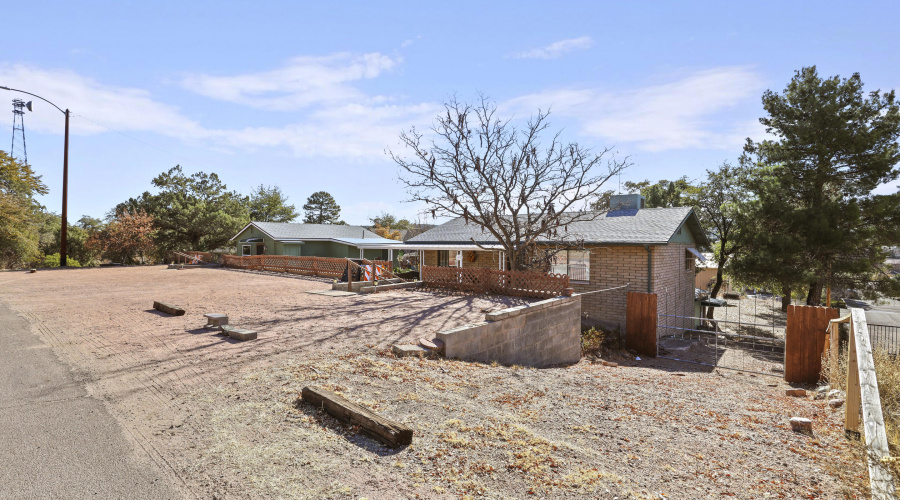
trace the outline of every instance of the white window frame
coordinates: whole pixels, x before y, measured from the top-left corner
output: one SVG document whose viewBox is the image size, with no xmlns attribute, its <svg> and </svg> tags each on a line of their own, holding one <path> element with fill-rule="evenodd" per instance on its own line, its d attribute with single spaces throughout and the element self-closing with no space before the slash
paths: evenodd
<svg viewBox="0 0 900 500">
<path fill-rule="evenodd" d="M 571 281 L 581 283 L 588 283 L 590 280 L 590 250 L 567 250 L 567 275 L 570 276 Z M 584 267 L 584 279 L 571 279 L 573 272 L 573 268 L 581 266 L 573 266 L 573 260 L 569 254 L 569 253 L 574 252 L 582 253 L 586 255 L 586 264 Z"/>
<path fill-rule="evenodd" d="M 249 244 L 242 244 L 242 252 L 241 256 L 251 256 L 251 245 Z"/>
<path fill-rule="evenodd" d="M 572 281 L 578 283 L 588 283 L 590 280 L 590 250 L 577 250 L 567 249 L 565 250 L 560 250 L 557 255 L 561 254 L 565 251 L 565 262 L 558 264 L 552 264 L 550 273 L 561 274 L 569 276 Z M 577 252 L 587 254 L 587 264 L 584 273 L 585 274 L 584 279 L 572 279 L 573 269 L 580 266 L 572 266 L 573 259 L 570 256 L 570 252 Z"/>
</svg>

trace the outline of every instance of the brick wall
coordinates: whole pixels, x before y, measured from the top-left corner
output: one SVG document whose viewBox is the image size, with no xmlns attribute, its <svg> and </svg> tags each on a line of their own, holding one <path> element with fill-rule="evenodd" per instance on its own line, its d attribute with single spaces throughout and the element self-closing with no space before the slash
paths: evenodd
<svg viewBox="0 0 900 500">
<path fill-rule="evenodd" d="M 476 259 L 475 263 L 468 260 L 469 252 L 464 250 L 463 255 L 463 268 L 482 268 L 499 269 L 499 259 L 500 251 L 475 251 Z"/>
<path fill-rule="evenodd" d="M 694 316 L 694 307 L 695 274 L 694 270 L 695 261 L 693 257 L 686 259 L 686 251 L 691 245 L 674 243 L 669 245 L 653 247 L 653 292 L 657 294 L 658 313 L 677 316 Z M 692 328 L 691 320 L 676 318 L 659 318 L 659 335 L 669 335 L 677 332 L 676 328 Z M 686 267 L 686 260 L 690 265 Z M 672 328 L 661 328 L 664 326 Z"/>
<path fill-rule="evenodd" d="M 463 268 L 484 268 L 499 269 L 499 251 L 476 251 L 476 261 L 471 263 L 468 259 L 469 251 L 463 251 Z M 424 265 L 431 266 L 437 266 L 437 259 L 438 251 L 434 250 L 426 250 L 424 253 Z M 455 262 L 456 251 L 449 251 L 449 263 Z"/>
<path fill-rule="evenodd" d="M 582 307 L 580 297 L 561 297 L 486 314 L 485 322 L 466 325 L 436 333 L 437 338 L 445 342 L 445 353 L 448 358 L 458 358 L 471 361 L 490 362 L 496 361 L 502 364 L 541 367 L 579 362 L 581 354 L 580 312 Z"/>
<path fill-rule="evenodd" d="M 635 245 L 588 247 L 590 251 L 589 283 L 572 282 L 572 286 L 577 293 L 616 287 L 630 284 L 629 291 L 647 291 L 647 251 L 643 246 Z M 626 288 L 607 292 L 595 293 L 582 296 L 582 311 L 588 321 L 599 323 L 607 327 L 625 329 L 626 301 Z"/>
<path fill-rule="evenodd" d="M 421 251 L 424 255 L 423 261 L 423 265 L 430 266 L 437 266 L 437 251 L 433 250 L 428 251 Z"/>
</svg>

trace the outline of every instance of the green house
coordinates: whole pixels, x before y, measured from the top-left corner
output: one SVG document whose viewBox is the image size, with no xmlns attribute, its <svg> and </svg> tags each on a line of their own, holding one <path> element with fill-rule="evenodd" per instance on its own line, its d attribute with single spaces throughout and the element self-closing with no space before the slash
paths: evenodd
<svg viewBox="0 0 900 500">
<path fill-rule="evenodd" d="M 376 259 L 395 261 L 395 250 L 405 249 L 403 242 L 383 238 L 361 226 L 322 224 L 250 222 L 230 240 L 236 245 L 236 254 L 240 256 L 273 255 Z"/>
</svg>

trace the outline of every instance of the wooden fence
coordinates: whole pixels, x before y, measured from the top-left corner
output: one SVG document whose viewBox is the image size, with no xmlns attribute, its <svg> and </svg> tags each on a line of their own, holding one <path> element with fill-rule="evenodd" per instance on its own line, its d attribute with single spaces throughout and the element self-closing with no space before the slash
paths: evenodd
<svg viewBox="0 0 900 500">
<path fill-rule="evenodd" d="M 864 310 L 857 308 L 850 308 L 850 315 L 830 321 L 827 326 L 830 347 L 831 363 L 837 363 L 839 339 L 838 332 L 839 323 L 849 323 L 848 364 L 846 386 L 847 390 L 845 408 L 845 430 L 858 435 L 861 413 L 865 440 L 872 498 L 878 500 L 887 500 L 896 498 L 896 487 L 893 476 L 882 460 L 889 457 L 889 449 L 873 356 L 872 346 Z"/>
<path fill-rule="evenodd" d="M 339 279 L 344 277 L 349 265 L 351 270 L 350 280 L 362 279 L 366 274 L 360 265 L 347 258 L 315 257 L 311 256 L 288 256 L 266 255 L 242 257 L 231 255 L 222 255 L 221 259 L 224 266 L 234 268 L 260 270 L 329 277 Z M 371 266 L 375 266 L 378 270 L 377 275 L 378 279 L 397 278 L 392 272 L 392 267 L 390 261 L 370 261 L 363 259 L 363 265 L 371 272 Z"/>
<path fill-rule="evenodd" d="M 640 355 L 653 357 L 657 356 L 657 295 L 653 293 L 628 292 L 626 304 L 626 347 L 635 351 Z"/>
<path fill-rule="evenodd" d="M 262 255 L 258 256 L 241 257 L 230 255 L 222 255 L 222 262 L 224 266 L 241 269 L 250 269 L 330 277 L 339 279 L 343 277 L 349 264 L 353 270 L 359 267 L 356 263 L 344 258 Z"/>
<path fill-rule="evenodd" d="M 468 268 L 421 266 L 420 276 L 424 287 L 460 291 L 471 293 L 488 293 L 512 296 L 543 298 L 550 298 L 563 295 L 570 295 L 572 291 L 569 285 L 569 277 L 564 275 L 525 271 L 503 271 L 487 268 Z"/>
<path fill-rule="evenodd" d="M 795 383 L 815 384 L 819 381 L 822 367 L 821 363 L 826 341 L 826 332 L 830 320 L 838 317 L 839 313 L 837 309 L 825 307 L 802 306 L 790 305 L 787 311 L 787 321 L 785 333 L 785 341 L 784 378 L 786 382 Z"/>
</svg>

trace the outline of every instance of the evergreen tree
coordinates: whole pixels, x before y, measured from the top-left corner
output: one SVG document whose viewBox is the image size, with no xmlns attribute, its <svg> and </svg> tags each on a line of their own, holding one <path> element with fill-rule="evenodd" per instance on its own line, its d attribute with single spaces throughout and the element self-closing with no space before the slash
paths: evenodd
<svg viewBox="0 0 900 500">
<path fill-rule="evenodd" d="M 153 179 L 152 184 L 159 189 L 158 195 L 146 192 L 136 199 L 132 198 L 116 207 L 110 218 L 122 215 L 126 211 L 134 214 L 139 208 L 152 217 L 155 230 L 156 248 L 161 255 L 174 250 L 185 250 L 206 251 L 226 246 L 231 238 L 249 221 L 246 198 L 233 191 L 228 191 L 226 186 L 215 173 L 199 172 L 189 176 L 185 175 L 179 165 Z"/>
<path fill-rule="evenodd" d="M 736 207 L 735 215 L 741 228 L 739 245 L 741 250 L 732 261 L 732 272 L 743 281 L 778 284 L 787 295 L 795 287 L 802 287 L 807 293 L 807 304 L 820 304 L 823 287 L 828 283 L 856 287 L 863 281 L 886 281 L 872 278 L 883 265 L 883 246 L 896 238 L 896 229 L 887 233 L 881 230 L 877 221 L 897 212 L 898 195 L 878 196 L 870 194 L 877 185 L 897 179 L 900 159 L 900 112 L 893 92 L 864 94 L 862 81 L 857 73 L 848 79 L 819 77 L 815 66 L 799 70 L 782 94 L 768 91 L 763 95 L 763 105 L 768 115 L 760 120 L 774 139 L 755 142 L 748 139 L 742 159 L 743 166 L 747 169 L 746 186 L 750 196 Z"/>
<path fill-rule="evenodd" d="M 248 208 L 251 221 L 262 222 L 291 222 L 299 216 L 294 205 L 287 205 L 287 197 L 285 197 L 278 186 L 269 186 L 259 185 L 250 195 Z"/>
<path fill-rule="evenodd" d="M 305 214 L 304 223 L 315 224 L 345 224 L 339 219 L 340 215 L 340 207 L 329 193 L 324 191 L 320 191 L 312 194 L 303 207 Z"/>
</svg>

